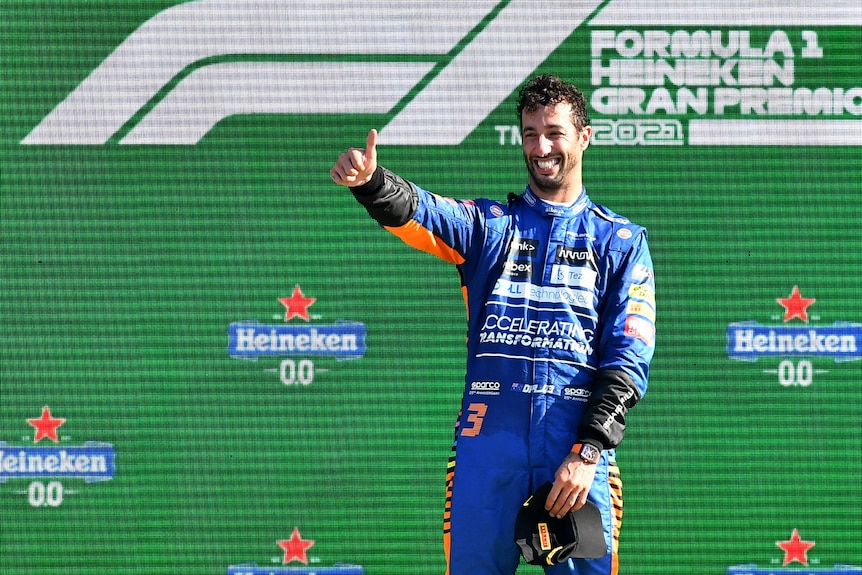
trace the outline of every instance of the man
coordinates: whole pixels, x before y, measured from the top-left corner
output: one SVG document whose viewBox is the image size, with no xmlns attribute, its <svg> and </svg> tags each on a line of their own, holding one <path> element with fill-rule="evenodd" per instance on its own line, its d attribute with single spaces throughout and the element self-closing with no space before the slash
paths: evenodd
<svg viewBox="0 0 862 575">
<path fill-rule="evenodd" d="M 613 451 L 623 438 L 626 412 L 644 395 L 654 346 L 655 316 L 653 269 L 644 229 L 590 201 L 582 184 L 582 159 L 592 137 L 583 96 L 577 88 L 552 76 L 538 76 L 520 91 L 518 107 L 529 184 L 522 195 L 511 194 L 506 204 L 490 200 L 458 201 L 432 194 L 377 165 L 376 131 L 370 131 L 364 150 L 352 148 L 339 157 L 330 174 L 335 183 L 348 186 L 374 219 L 408 244 L 457 265 L 468 310 L 468 353 L 465 391 L 448 476 L 444 539 L 450 575 L 512 575 L 519 564 L 519 551 L 513 540 L 515 518 L 524 500 L 547 480 L 554 484 L 544 506 L 557 518 L 581 507 L 588 498 L 601 509 L 609 554 L 600 559 L 578 559 L 544 569 L 548 573 L 609 574 L 617 571 L 617 543 L 622 512 L 621 485 Z"/>
</svg>

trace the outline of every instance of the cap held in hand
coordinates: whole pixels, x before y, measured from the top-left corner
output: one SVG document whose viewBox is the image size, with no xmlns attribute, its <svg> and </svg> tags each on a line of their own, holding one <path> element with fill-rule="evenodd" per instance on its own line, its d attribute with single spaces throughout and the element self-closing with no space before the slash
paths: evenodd
<svg viewBox="0 0 862 575">
<path fill-rule="evenodd" d="M 571 558 L 599 558 L 607 555 L 607 544 L 605 540 L 601 514 L 596 505 L 589 501 L 575 512 L 570 512 L 560 519 L 551 516 L 544 506 L 552 486 L 548 481 L 534 493 L 524 504 L 518 514 L 515 527 L 515 540 L 528 564 L 537 565 L 553 565 L 563 563 Z"/>
</svg>

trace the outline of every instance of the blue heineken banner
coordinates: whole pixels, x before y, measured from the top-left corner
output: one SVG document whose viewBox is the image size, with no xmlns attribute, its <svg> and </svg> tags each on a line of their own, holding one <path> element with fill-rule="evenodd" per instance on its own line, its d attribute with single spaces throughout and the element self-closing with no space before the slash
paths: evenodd
<svg viewBox="0 0 862 575">
<path fill-rule="evenodd" d="M 270 326 L 251 323 L 234 323 L 229 326 L 229 354 L 238 357 L 256 357 L 264 355 L 330 355 L 340 357 L 361 357 L 365 351 L 364 328 L 361 324 L 355 325 L 347 324 L 340 326 L 284 326 L 278 325 Z"/>
<path fill-rule="evenodd" d="M 837 361 L 855 360 L 862 358 L 862 351 L 858 344 L 862 339 L 862 324 L 836 324 L 816 329 L 786 326 L 762 326 L 755 324 L 740 323 L 731 325 L 728 329 L 728 354 L 735 359 L 750 359 L 755 360 L 760 356 L 778 355 L 783 356 L 805 355 L 818 356 L 831 356 Z"/>
<path fill-rule="evenodd" d="M 63 448 L 0 445 L 0 482 L 13 478 L 56 477 L 75 477 L 82 478 L 89 482 L 113 479 L 115 466 L 113 446 L 102 444 L 90 444 L 83 446 Z"/>
</svg>

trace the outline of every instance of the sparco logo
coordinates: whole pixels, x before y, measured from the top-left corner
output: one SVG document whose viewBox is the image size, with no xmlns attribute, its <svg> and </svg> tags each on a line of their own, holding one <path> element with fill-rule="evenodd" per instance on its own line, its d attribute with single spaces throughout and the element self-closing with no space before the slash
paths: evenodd
<svg viewBox="0 0 862 575">
<path fill-rule="evenodd" d="M 595 11 L 602 1 L 540 0 L 426 0 L 418 3 L 399 0 L 369 0 L 364 2 L 273 0 L 212 0 L 182 3 L 157 14 L 135 31 L 23 140 L 22 144 L 104 144 L 116 139 L 121 144 L 195 144 L 221 119 L 237 114 L 385 114 L 403 106 L 380 132 L 380 142 L 392 145 L 456 145 L 465 139 L 495 108 Z M 450 95 L 478 85 L 467 97 L 452 99 Z M 343 78 L 362 78 L 345 90 Z M 344 22 L 352 22 L 350 32 L 345 34 Z M 536 14 L 554 14 L 553 18 L 537 18 Z"/>
<path fill-rule="evenodd" d="M 589 390 L 581 388 L 569 387 L 564 388 L 564 397 L 571 400 L 584 401 L 590 397 L 591 393 Z"/>
<path fill-rule="evenodd" d="M 471 391 L 499 391 L 501 385 L 499 381 L 474 381 L 471 385 Z"/>
</svg>

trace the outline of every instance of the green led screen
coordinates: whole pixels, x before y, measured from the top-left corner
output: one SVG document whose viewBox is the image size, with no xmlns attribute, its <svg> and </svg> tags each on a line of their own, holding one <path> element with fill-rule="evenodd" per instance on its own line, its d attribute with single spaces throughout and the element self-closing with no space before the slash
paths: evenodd
<svg viewBox="0 0 862 575">
<path fill-rule="evenodd" d="M 627 437 L 618 452 L 626 496 L 619 562 L 624 575 L 837 575 L 862 570 L 862 8 L 858 2 L 542 1 L 371 1 L 210 0 L 183 3 L 153 0 L 3 0 L 0 17 L 2 120 L 0 294 L 0 574 L 259 575 L 293 573 L 392 575 L 444 573 L 442 530 L 446 470 L 463 383 L 465 311 L 455 268 L 406 246 L 376 225 L 328 172 L 340 151 L 363 144 L 369 128 L 380 129 L 379 162 L 425 188 L 448 197 L 503 199 L 526 184 L 515 104 L 518 88 L 535 73 L 555 73 L 585 90 L 594 132 L 583 170 L 590 198 L 647 227 L 656 271 L 658 330 L 649 391 L 629 416 Z"/>
</svg>

